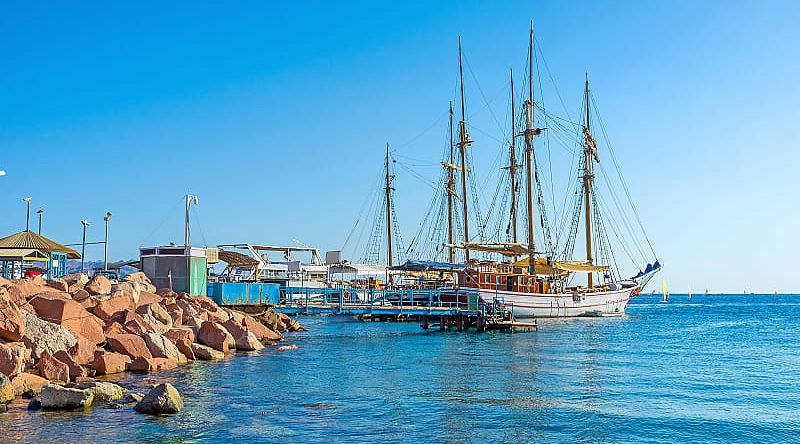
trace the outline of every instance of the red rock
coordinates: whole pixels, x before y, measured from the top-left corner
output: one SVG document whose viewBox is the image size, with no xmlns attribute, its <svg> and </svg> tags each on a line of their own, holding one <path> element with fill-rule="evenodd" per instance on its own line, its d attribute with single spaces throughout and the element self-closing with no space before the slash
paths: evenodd
<svg viewBox="0 0 800 444">
<path fill-rule="evenodd" d="M 16 280 L 8 289 L 14 288 L 16 293 L 21 297 L 26 299 L 44 290 L 44 284 L 40 285 L 28 279 L 23 279 L 19 280 Z"/>
<path fill-rule="evenodd" d="M 45 297 L 40 294 L 35 298 L 31 300 L 31 303 L 41 319 L 61 325 L 72 333 L 81 335 L 97 344 L 102 343 L 105 339 L 102 321 L 90 313 L 80 304 L 70 299 L 62 299 L 60 295 L 51 297 L 49 295 Z"/>
<path fill-rule="evenodd" d="M 123 294 L 116 296 L 104 300 L 98 301 L 93 310 L 94 315 L 103 320 L 107 320 L 119 313 L 123 313 L 131 308 L 133 302 L 128 295 Z"/>
<path fill-rule="evenodd" d="M 134 334 L 140 336 L 149 331 L 153 331 L 154 329 L 150 323 L 135 312 L 130 311 L 126 313 L 124 320 L 123 318 L 124 325 L 124 329 L 129 333 Z"/>
<path fill-rule="evenodd" d="M 76 362 L 74 360 L 67 352 L 63 351 L 57 351 L 54 355 L 54 357 L 68 366 L 69 372 L 69 377 L 73 380 L 78 377 L 84 377 L 88 375 L 87 370 Z"/>
<path fill-rule="evenodd" d="M 135 372 L 147 372 L 172 369 L 177 368 L 177 363 L 174 359 L 166 358 L 154 358 L 138 357 L 131 362 L 128 367 L 128 370 Z"/>
<path fill-rule="evenodd" d="M 134 359 L 138 357 L 144 357 L 151 358 L 152 356 L 144 340 L 139 336 L 132 334 L 120 334 L 107 337 L 107 343 L 111 350 L 115 352 L 124 354 Z"/>
<path fill-rule="evenodd" d="M 277 341 L 283 338 L 282 334 L 267 327 L 255 318 L 246 315 L 243 320 L 243 325 L 261 341 Z"/>
<path fill-rule="evenodd" d="M 185 355 L 189 360 L 196 360 L 194 352 L 192 348 L 192 342 L 185 338 L 176 338 L 175 340 L 167 338 L 175 344 L 179 351 Z"/>
<path fill-rule="evenodd" d="M 173 290 L 166 288 L 161 288 L 156 291 L 157 296 L 158 295 L 164 297 L 175 297 L 178 295 Z"/>
<path fill-rule="evenodd" d="M 175 303 L 171 303 L 163 306 L 172 319 L 173 321 L 173 326 L 180 326 L 183 322 L 183 310 Z"/>
<path fill-rule="evenodd" d="M 25 329 L 25 325 L 22 319 L 18 308 L 16 304 L 8 300 L 0 299 L 0 338 L 11 341 L 19 341 L 24 334 Z"/>
<path fill-rule="evenodd" d="M 245 333 L 246 329 L 243 325 L 238 323 L 234 319 L 230 319 L 220 324 L 235 338 L 239 337 Z"/>
<path fill-rule="evenodd" d="M 162 297 L 156 294 L 144 291 L 140 291 L 139 295 L 139 299 L 137 304 L 137 308 L 144 305 L 155 303 L 161 303 Z"/>
<path fill-rule="evenodd" d="M 96 350 L 92 367 L 98 375 L 105 375 L 123 372 L 131 361 L 131 357 L 118 353 L 110 352 L 103 350 Z"/>
<path fill-rule="evenodd" d="M 119 322 L 114 321 L 107 324 L 106 325 L 103 330 L 106 337 L 119 334 L 124 334 L 129 333 L 125 329 Z"/>
<path fill-rule="evenodd" d="M 70 381 L 69 368 L 67 364 L 59 360 L 49 353 L 48 352 L 44 352 L 38 362 L 37 367 L 40 376 L 52 381 L 59 381 L 67 383 Z"/>
<path fill-rule="evenodd" d="M 87 299 L 90 299 L 90 294 L 85 290 L 81 288 L 74 290 L 70 290 L 69 292 L 73 300 L 77 302 L 81 302 Z"/>
<path fill-rule="evenodd" d="M 112 282 L 107 278 L 101 275 L 98 275 L 91 278 L 85 286 L 84 288 L 91 294 L 96 295 L 101 295 L 110 294 Z"/>
<path fill-rule="evenodd" d="M 239 350 L 252 351 L 256 351 L 264 348 L 264 345 L 257 339 L 255 335 L 250 332 L 246 330 L 241 336 L 236 338 L 236 349 Z"/>
<path fill-rule="evenodd" d="M 198 340 L 200 343 L 219 351 L 226 352 L 234 346 L 231 336 L 224 327 L 217 323 L 208 321 L 202 322 L 202 324 L 198 334 Z"/>
<path fill-rule="evenodd" d="M 79 334 L 75 334 L 76 344 L 68 352 L 75 362 L 81 365 L 88 365 L 92 363 L 94 359 L 94 354 L 97 349 L 97 347 L 95 343 Z"/>
<path fill-rule="evenodd" d="M 191 328 L 185 327 L 179 327 L 177 328 L 173 328 L 164 333 L 163 335 L 174 342 L 181 339 L 186 339 L 191 343 L 195 341 L 195 336 L 194 332 Z"/>
<path fill-rule="evenodd" d="M 21 345 L 21 347 L 10 344 L 0 343 L 0 372 L 8 376 L 12 376 L 23 371 L 25 366 L 24 344 L 16 343 Z"/>
<path fill-rule="evenodd" d="M 48 384 L 48 380 L 40 376 L 29 373 L 20 373 L 11 378 L 11 383 L 15 396 L 21 396 L 25 391 L 30 389 L 36 392 L 40 392 L 43 385 Z"/>
<path fill-rule="evenodd" d="M 85 291 L 84 286 L 84 284 L 77 283 L 73 283 L 68 285 L 68 292 L 71 293 L 82 290 Z"/>
<path fill-rule="evenodd" d="M 60 291 L 66 292 L 69 291 L 69 284 L 65 281 L 63 279 L 55 278 L 48 281 L 47 286 L 51 287 Z"/>
</svg>

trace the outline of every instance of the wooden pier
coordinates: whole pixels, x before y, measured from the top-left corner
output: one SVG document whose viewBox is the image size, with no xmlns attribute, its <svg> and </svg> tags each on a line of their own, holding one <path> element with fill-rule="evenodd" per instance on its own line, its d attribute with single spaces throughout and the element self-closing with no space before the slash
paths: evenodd
<svg viewBox="0 0 800 444">
<path fill-rule="evenodd" d="M 355 316 L 362 320 L 382 322 L 419 322 L 422 328 L 454 329 L 458 331 L 473 329 L 480 331 L 530 331 L 538 329 L 535 321 L 521 322 L 513 320 L 512 311 L 500 303 L 488 304 L 479 300 L 477 291 L 469 289 L 401 290 L 385 290 L 342 288 L 333 289 L 325 288 L 285 287 L 281 289 L 280 301 L 275 307 L 275 311 L 292 315 L 311 314 L 322 314 Z"/>
</svg>

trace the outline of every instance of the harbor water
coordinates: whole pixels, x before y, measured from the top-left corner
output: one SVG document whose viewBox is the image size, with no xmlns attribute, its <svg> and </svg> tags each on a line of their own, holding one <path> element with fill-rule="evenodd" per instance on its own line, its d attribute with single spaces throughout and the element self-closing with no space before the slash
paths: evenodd
<svg viewBox="0 0 800 444">
<path fill-rule="evenodd" d="M 145 392 L 148 383 L 171 381 L 185 397 L 185 410 L 174 416 L 154 417 L 137 414 L 129 407 L 109 410 L 100 406 L 86 412 L 28 412 L 20 399 L 0 416 L 0 442 L 331 442 L 721 442 L 800 442 L 800 296 L 764 295 L 672 295 L 668 304 L 659 303 L 661 295 L 647 295 L 632 300 L 625 317 L 540 320 L 539 332 L 509 334 L 424 331 L 415 323 L 360 322 L 346 317 L 321 316 L 300 318 L 309 332 L 289 335 L 286 343 L 298 344 L 299 350 L 279 352 L 273 346 L 252 354 L 238 353 L 221 362 L 199 362 L 146 379 L 130 376 L 122 384 Z"/>
</svg>

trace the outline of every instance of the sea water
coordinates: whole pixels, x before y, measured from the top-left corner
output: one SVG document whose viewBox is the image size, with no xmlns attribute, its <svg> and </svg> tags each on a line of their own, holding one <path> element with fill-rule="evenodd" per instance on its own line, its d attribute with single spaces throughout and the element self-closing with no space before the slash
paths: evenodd
<svg viewBox="0 0 800 444">
<path fill-rule="evenodd" d="M 538 332 L 508 334 L 423 330 L 415 323 L 362 322 L 346 317 L 320 316 L 299 318 L 309 332 L 287 335 L 286 344 L 298 344 L 299 350 L 278 352 L 274 346 L 251 354 L 239 353 L 219 362 L 200 362 L 145 378 L 129 375 L 122 384 L 145 393 L 148 385 L 169 380 L 185 397 L 185 410 L 174 416 L 154 417 L 135 413 L 130 406 L 112 410 L 99 405 L 86 412 L 28 412 L 20 399 L 0 419 L 0 442 L 365 442 L 720 442 L 800 442 L 800 295 L 696 295 L 692 298 L 675 294 L 667 304 L 659 303 L 660 295 L 637 297 L 623 317 L 540 320 Z"/>
</svg>

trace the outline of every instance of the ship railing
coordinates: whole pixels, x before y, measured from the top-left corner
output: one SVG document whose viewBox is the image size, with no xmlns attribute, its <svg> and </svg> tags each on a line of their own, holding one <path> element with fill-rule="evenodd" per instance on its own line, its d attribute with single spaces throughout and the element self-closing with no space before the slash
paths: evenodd
<svg viewBox="0 0 800 444">
<path fill-rule="evenodd" d="M 281 294 L 280 305 L 298 307 L 308 307 L 312 306 L 345 308 L 354 307 L 388 307 L 416 309 L 441 309 L 477 311 L 479 307 L 478 291 L 474 289 L 445 288 L 441 289 L 377 289 L 348 287 L 328 288 L 288 287 L 281 287 Z"/>
</svg>

